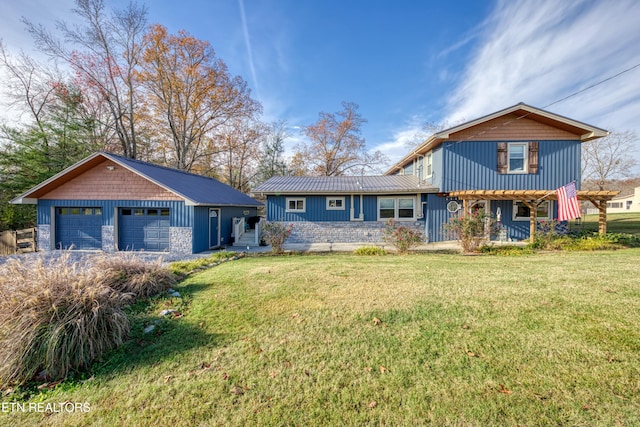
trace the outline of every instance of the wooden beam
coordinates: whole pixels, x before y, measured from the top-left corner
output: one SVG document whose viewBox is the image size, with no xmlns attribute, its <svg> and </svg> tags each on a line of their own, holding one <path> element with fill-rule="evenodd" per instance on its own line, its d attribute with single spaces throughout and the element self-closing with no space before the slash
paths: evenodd
<svg viewBox="0 0 640 427">
<path fill-rule="evenodd" d="M 607 218 L 606 205 L 607 205 L 606 201 L 602 201 L 600 202 L 599 211 L 599 234 L 602 235 L 606 234 L 607 224 L 606 225 Z"/>
<path fill-rule="evenodd" d="M 522 201 L 530 210 L 530 243 L 535 243 L 535 237 L 537 230 L 537 203 L 529 201 Z"/>
</svg>

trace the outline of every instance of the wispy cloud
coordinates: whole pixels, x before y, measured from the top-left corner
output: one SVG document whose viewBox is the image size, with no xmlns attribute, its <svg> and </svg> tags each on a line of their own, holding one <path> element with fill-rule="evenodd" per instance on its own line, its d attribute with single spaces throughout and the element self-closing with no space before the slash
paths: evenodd
<svg viewBox="0 0 640 427">
<path fill-rule="evenodd" d="M 258 98 L 260 98 L 260 94 L 255 65 L 253 56 L 253 52 L 250 35 L 247 22 L 245 8 L 244 4 L 244 0 L 238 0 L 245 44 L 247 51 L 249 66 L 254 87 Z"/>
<path fill-rule="evenodd" d="M 472 119 L 522 101 L 539 107 L 543 107 L 640 62 L 640 35 L 636 18 L 640 15 L 640 3 L 633 0 L 610 2 L 580 1 L 574 2 L 510 0 L 500 0 L 484 26 L 479 47 L 468 64 L 447 106 L 447 120 L 455 121 L 462 117 Z M 601 126 L 607 125 L 607 119 L 614 119 L 616 127 L 639 126 L 637 113 L 640 109 L 640 69 L 636 69 L 617 78 L 553 106 L 550 110 Z"/>
</svg>

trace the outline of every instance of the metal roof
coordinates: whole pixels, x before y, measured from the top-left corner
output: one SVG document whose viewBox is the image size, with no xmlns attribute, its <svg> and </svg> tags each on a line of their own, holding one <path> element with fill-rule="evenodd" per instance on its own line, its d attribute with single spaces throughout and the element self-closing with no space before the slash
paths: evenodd
<svg viewBox="0 0 640 427">
<path fill-rule="evenodd" d="M 95 166 L 96 162 L 108 159 L 184 199 L 188 205 L 256 207 L 262 205 L 262 203 L 239 191 L 213 178 L 193 174 L 180 170 L 128 158 L 105 152 L 97 152 L 52 177 L 14 199 L 10 203 L 34 203 L 36 199 L 68 181 L 70 176 L 83 172 Z"/>
<path fill-rule="evenodd" d="M 397 175 L 393 176 L 333 176 L 329 177 L 289 176 L 274 177 L 253 189 L 252 194 L 349 194 L 384 193 L 388 194 L 397 193 L 415 193 L 438 192 L 436 188 L 429 187 L 420 182 L 417 176 L 410 175 Z"/>
</svg>

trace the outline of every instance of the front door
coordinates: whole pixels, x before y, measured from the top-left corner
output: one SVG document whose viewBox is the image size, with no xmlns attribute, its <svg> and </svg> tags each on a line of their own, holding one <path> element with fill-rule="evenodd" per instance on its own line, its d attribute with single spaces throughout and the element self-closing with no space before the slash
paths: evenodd
<svg viewBox="0 0 640 427">
<path fill-rule="evenodd" d="M 216 208 L 209 208 L 209 248 L 217 248 L 220 244 L 220 232 L 219 234 L 220 226 L 220 209 Z"/>
</svg>

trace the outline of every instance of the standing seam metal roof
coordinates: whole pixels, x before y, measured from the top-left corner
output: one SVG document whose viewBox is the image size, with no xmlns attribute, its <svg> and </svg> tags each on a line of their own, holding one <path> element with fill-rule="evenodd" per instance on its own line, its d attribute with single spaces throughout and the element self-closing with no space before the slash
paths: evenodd
<svg viewBox="0 0 640 427">
<path fill-rule="evenodd" d="M 318 194 L 333 193 L 403 193 L 436 192 L 437 189 L 421 185 L 419 179 L 412 175 L 393 175 L 391 176 L 362 176 L 300 177 L 293 176 L 279 177 L 274 177 L 253 189 L 251 193 L 282 194 L 293 194 L 314 193 Z"/>
</svg>

